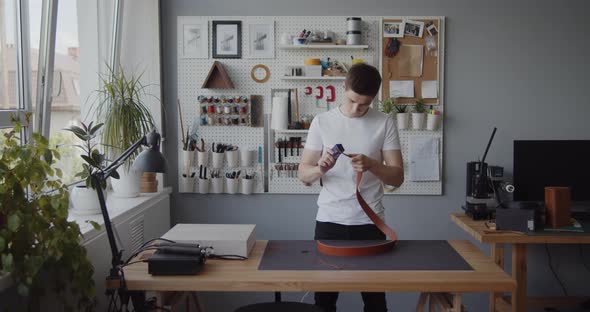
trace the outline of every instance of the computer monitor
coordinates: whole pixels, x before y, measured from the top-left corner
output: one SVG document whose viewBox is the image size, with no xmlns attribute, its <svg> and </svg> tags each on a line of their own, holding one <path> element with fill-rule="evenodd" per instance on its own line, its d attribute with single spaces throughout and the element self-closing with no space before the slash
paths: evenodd
<svg viewBox="0 0 590 312">
<path fill-rule="evenodd" d="M 514 194 L 514 201 L 544 201 L 544 186 L 567 186 L 571 188 L 571 201 L 590 202 L 590 140 L 514 140 L 513 176 L 515 189 Z"/>
</svg>

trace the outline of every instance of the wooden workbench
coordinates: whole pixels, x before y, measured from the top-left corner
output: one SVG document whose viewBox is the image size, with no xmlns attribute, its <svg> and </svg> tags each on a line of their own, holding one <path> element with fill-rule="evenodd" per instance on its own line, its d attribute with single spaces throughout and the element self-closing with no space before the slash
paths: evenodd
<svg viewBox="0 0 590 312">
<path fill-rule="evenodd" d="M 147 272 L 147 263 L 135 263 L 124 268 L 127 288 L 133 290 L 165 292 L 230 291 L 250 292 L 255 291 L 290 291 L 297 292 L 301 291 L 388 292 L 457 293 L 470 292 L 512 292 L 515 288 L 515 281 L 477 248 L 467 241 L 449 241 L 450 245 L 472 266 L 473 270 L 467 271 L 347 271 L 343 270 L 307 271 L 281 271 L 257 270 L 268 241 L 257 241 L 247 261 L 208 260 L 200 274 L 192 276 L 152 276 Z M 115 281 L 106 285 L 111 288 L 118 286 Z"/>
<path fill-rule="evenodd" d="M 590 244 L 590 235 L 582 235 L 575 233 L 567 234 L 563 233 L 536 235 L 528 235 L 523 233 L 511 232 L 497 232 L 492 231 L 485 225 L 485 221 L 474 221 L 463 213 L 451 213 L 451 220 L 461 228 L 471 235 L 481 243 L 491 243 L 491 258 L 502 268 L 504 268 L 504 244 L 512 244 L 512 275 L 518 286 L 513 294 L 510 302 L 505 298 L 501 297 L 499 293 L 493 291 L 490 295 L 490 311 L 513 311 L 524 312 L 529 307 L 541 308 L 545 306 L 566 305 L 575 306 L 588 299 L 584 297 L 527 297 L 526 291 L 527 287 L 527 244 Z"/>
</svg>

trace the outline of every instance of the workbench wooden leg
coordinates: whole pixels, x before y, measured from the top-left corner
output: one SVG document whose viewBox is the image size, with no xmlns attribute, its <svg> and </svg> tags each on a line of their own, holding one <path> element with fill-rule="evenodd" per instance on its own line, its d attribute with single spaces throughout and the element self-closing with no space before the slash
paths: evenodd
<svg viewBox="0 0 590 312">
<path fill-rule="evenodd" d="M 526 312 L 527 296 L 527 244 L 513 244 L 512 249 L 512 276 L 515 280 L 517 284 L 516 289 L 513 293 L 511 302 L 512 304 L 512 312 Z"/>
<path fill-rule="evenodd" d="M 495 263 L 499 266 L 504 270 L 504 245 L 500 243 L 490 243 L 491 253 L 491 257 Z M 496 298 L 502 295 L 498 293 L 491 292 L 489 300 L 489 312 L 496 312 Z"/>
<path fill-rule="evenodd" d="M 416 311 L 417 312 L 425 312 L 425 306 L 427 303 L 429 294 L 427 293 L 421 293 L 417 304 Z"/>
<path fill-rule="evenodd" d="M 205 311 L 199 299 L 198 294 L 197 292 L 190 292 L 190 297 L 192 297 L 194 303 L 195 311 L 196 312 L 203 312 Z"/>
<path fill-rule="evenodd" d="M 429 304 L 429 312 L 435 312 L 436 310 L 436 302 L 434 298 L 434 294 L 430 293 L 429 296 L 429 300 L 428 298 Z"/>
<path fill-rule="evenodd" d="M 450 295 L 452 297 L 451 300 L 453 308 L 452 311 L 455 312 L 462 312 L 463 310 L 462 304 L 461 295 L 460 293 L 454 293 Z"/>
</svg>

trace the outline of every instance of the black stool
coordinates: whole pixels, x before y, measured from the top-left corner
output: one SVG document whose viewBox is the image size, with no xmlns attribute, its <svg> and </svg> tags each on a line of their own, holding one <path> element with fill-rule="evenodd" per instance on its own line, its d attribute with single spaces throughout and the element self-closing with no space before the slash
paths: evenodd
<svg viewBox="0 0 590 312">
<path fill-rule="evenodd" d="M 273 312 L 277 311 L 284 312 L 323 312 L 323 309 L 311 304 L 302 303 L 298 302 L 281 302 L 281 292 L 275 292 L 275 302 L 270 302 L 253 304 L 241 307 L 233 312 Z"/>
<path fill-rule="evenodd" d="M 321 308 L 311 304 L 295 302 L 268 302 L 264 303 L 260 303 L 249 305 L 242 307 L 238 308 L 235 312 L 324 312 Z"/>
</svg>

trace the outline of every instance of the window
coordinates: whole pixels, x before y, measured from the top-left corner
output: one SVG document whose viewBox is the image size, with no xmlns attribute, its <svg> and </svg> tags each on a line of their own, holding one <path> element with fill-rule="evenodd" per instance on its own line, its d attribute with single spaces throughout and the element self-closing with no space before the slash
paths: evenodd
<svg viewBox="0 0 590 312">
<path fill-rule="evenodd" d="M 0 0 L 0 110 L 14 110 L 18 108 L 18 103 L 16 100 L 16 62 L 16 53 L 14 35 L 14 6 L 8 0 Z"/>
<path fill-rule="evenodd" d="M 76 181 L 75 174 L 82 170 L 82 160 L 79 155 L 81 151 L 72 145 L 79 144 L 79 139 L 70 132 L 62 130 L 72 125 L 77 125 L 80 120 L 80 94 L 75 85 L 79 84 L 80 74 L 79 52 L 80 48 L 78 37 L 77 10 L 77 0 L 60 0 L 58 4 L 57 17 L 53 79 L 52 85 L 53 89 L 51 102 L 50 125 L 49 138 L 51 146 L 59 146 L 58 150 L 61 155 L 61 159 L 57 161 L 56 166 L 62 170 L 63 174 L 62 181 L 69 184 Z"/>
</svg>

